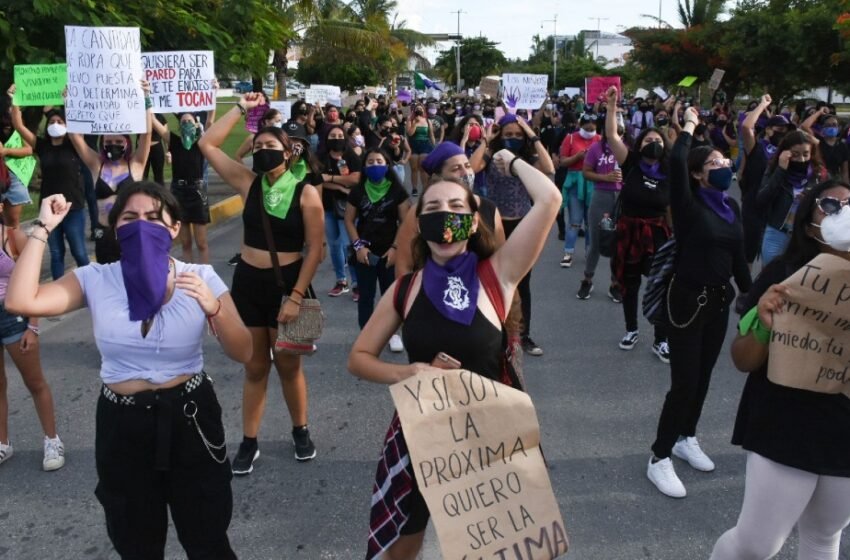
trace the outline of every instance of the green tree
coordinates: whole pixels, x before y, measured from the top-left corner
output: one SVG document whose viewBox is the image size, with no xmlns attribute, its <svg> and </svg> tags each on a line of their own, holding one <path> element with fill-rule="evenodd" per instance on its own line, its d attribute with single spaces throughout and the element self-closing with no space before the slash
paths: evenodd
<svg viewBox="0 0 850 560">
<path fill-rule="evenodd" d="M 474 87 L 478 85 L 483 77 L 493 74 L 500 74 L 503 68 L 507 66 L 508 62 L 503 53 L 498 47 L 498 43 L 491 41 L 485 37 L 462 38 L 460 49 L 461 67 L 461 75 L 468 87 Z M 457 79 L 455 52 L 456 47 L 440 52 L 434 67 L 439 76 L 443 78 L 447 83 L 456 83 Z"/>
<path fill-rule="evenodd" d="M 685 28 L 689 28 L 717 22 L 719 17 L 722 13 L 727 0 L 694 0 L 692 5 L 690 0 L 679 0 L 677 8 L 680 22 Z"/>
</svg>

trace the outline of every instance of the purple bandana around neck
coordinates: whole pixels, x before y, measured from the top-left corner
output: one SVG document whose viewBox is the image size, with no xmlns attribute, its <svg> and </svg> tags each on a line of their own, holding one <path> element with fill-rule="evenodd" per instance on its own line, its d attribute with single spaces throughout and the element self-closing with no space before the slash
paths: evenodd
<svg viewBox="0 0 850 560">
<path fill-rule="evenodd" d="M 478 258 L 476 254 L 471 252 L 466 252 L 449 260 L 445 266 L 440 266 L 430 258 L 426 262 L 423 273 L 422 285 L 427 297 L 441 315 L 450 320 L 467 326 L 472 323 L 477 307 L 479 284 L 477 270 Z"/>
<path fill-rule="evenodd" d="M 664 180 L 667 176 L 661 172 L 661 165 L 660 160 L 651 165 L 646 163 L 642 158 L 639 162 L 639 166 L 644 175 L 654 180 Z"/>
<path fill-rule="evenodd" d="M 734 223 L 736 217 L 733 209 L 728 203 L 728 195 L 724 192 L 709 188 L 700 188 L 698 192 L 700 197 L 712 211 L 714 211 L 717 215 L 730 224 Z"/>
<path fill-rule="evenodd" d="M 796 196 L 808 183 L 813 174 L 813 168 L 810 163 L 806 173 L 802 175 L 787 173 L 788 180 Z"/>
<path fill-rule="evenodd" d="M 761 142 L 765 155 L 767 159 L 771 159 L 775 155 L 778 150 L 778 146 L 774 146 L 770 141 L 766 139 L 762 139 Z"/>
<path fill-rule="evenodd" d="M 120 263 L 127 296 L 131 321 L 140 321 L 152 319 L 163 305 L 167 287 L 169 264 L 169 252 L 172 242 L 169 232 L 164 226 L 143 220 L 136 220 L 117 228 L 117 233 L 121 254 Z"/>
</svg>

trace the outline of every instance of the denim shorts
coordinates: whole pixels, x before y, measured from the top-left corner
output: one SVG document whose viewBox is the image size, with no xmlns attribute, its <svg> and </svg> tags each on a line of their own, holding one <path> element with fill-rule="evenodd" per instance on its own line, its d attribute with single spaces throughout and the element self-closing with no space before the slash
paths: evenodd
<svg viewBox="0 0 850 560">
<path fill-rule="evenodd" d="M 12 314 L 6 310 L 2 302 L 0 302 L 0 343 L 5 346 L 18 342 L 23 336 L 27 329 L 28 319 L 17 315 Z"/>
<path fill-rule="evenodd" d="M 26 184 L 25 186 L 18 177 L 10 170 L 9 175 L 10 175 L 11 183 L 10 188 L 1 196 L 3 202 L 7 202 L 13 206 L 28 204 L 32 203 Z"/>
</svg>

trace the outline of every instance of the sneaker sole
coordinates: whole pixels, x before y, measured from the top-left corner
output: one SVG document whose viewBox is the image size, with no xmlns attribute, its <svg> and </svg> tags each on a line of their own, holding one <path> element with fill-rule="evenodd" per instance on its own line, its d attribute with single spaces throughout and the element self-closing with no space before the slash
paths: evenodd
<svg viewBox="0 0 850 560">
<path fill-rule="evenodd" d="M 65 462 L 64 458 L 61 458 L 58 462 L 58 464 L 55 464 L 47 465 L 43 463 L 43 469 L 45 472 L 49 472 L 57 470 L 63 467 L 65 463 Z"/>
<path fill-rule="evenodd" d="M 561 268 L 571 268 L 572 264 L 572 262 L 567 263 L 561 262 L 560 265 Z"/>
<path fill-rule="evenodd" d="M 347 293 L 349 293 L 349 290 L 345 290 L 347 291 L 336 293 L 327 293 L 328 297 L 339 297 Z"/>
<path fill-rule="evenodd" d="M 317 456 L 317 452 L 315 451 L 309 456 L 300 456 L 296 453 L 294 456 L 296 460 L 300 462 L 304 462 L 309 461 L 313 459 Z"/>
<path fill-rule="evenodd" d="M 583 298 L 580 294 L 576 294 L 576 298 L 581 300 L 585 300 L 590 299 L 590 296 L 593 292 L 593 287 L 591 284 L 591 287 L 586 296 L 584 297 Z"/>
<path fill-rule="evenodd" d="M 619 348 L 625 351 L 629 351 L 633 350 L 637 343 L 636 341 L 634 344 L 629 345 L 625 345 L 622 343 L 619 344 Z"/>
<path fill-rule="evenodd" d="M 679 454 L 674 447 L 672 451 L 672 455 L 681 460 L 685 462 L 692 468 L 700 472 L 712 472 L 716 469 L 716 465 L 711 467 L 710 469 L 703 468 L 692 463 L 684 456 Z"/>
<path fill-rule="evenodd" d="M 663 357 L 660 352 L 653 348 L 653 352 L 662 363 L 669 364 L 671 359 Z"/>
<path fill-rule="evenodd" d="M 251 462 L 248 469 L 243 471 L 242 470 L 238 471 L 232 468 L 232 473 L 237 476 L 244 476 L 250 474 L 253 470 L 253 465 L 256 460 L 260 457 L 260 453 L 259 449 L 257 449 Z"/>
</svg>

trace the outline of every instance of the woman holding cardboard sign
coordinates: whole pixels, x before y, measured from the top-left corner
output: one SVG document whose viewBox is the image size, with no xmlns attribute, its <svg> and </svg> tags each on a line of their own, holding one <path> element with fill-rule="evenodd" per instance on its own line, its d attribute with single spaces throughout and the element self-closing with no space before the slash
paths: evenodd
<svg viewBox="0 0 850 560">
<path fill-rule="evenodd" d="M 561 194 L 547 176 L 507 149 L 494 154 L 492 162 L 501 174 L 515 176 L 525 187 L 534 205 L 502 247 L 496 250 L 493 234 L 480 218 L 476 199 L 467 186 L 460 181 L 444 180 L 429 186 L 418 202 L 416 213 L 420 233 L 415 239 L 416 272 L 400 278 L 383 297 L 352 348 L 348 364 L 353 375 L 380 383 L 391 384 L 421 372 L 462 367 L 486 377 L 518 386 L 516 376 L 505 364 L 506 335 L 504 302 L 512 301 L 518 285 L 538 258 L 561 201 Z M 397 415 L 393 420 L 378 470 L 372 509 L 368 559 L 380 555 L 391 560 L 415 558 L 420 548 L 430 514 L 414 478 L 412 467 L 397 451 L 407 452 Z M 400 326 L 410 363 L 405 365 L 379 360 L 380 352 Z M 432 336 L 420 336 L 427 330 Z"/>
<path fill-rule="evenodd" d="M 817 184 L 800 199 L 787 252 L 766 266 L 747 295 L 745 308 L 751 309 L 739 322 L 739 333 L 732 347 L 732 357 L 737 369 L 749 373 L 741 398 L 732 441 L 747 450 L 746 484 L 742 509 L 736 526 L 722 535 L 715 545 L 711 560 L 728 560 L 744 558 L 771 558 L 779 551 L 796 524 L 799 534 L 798 559 L 838 559 L 841 534 L 850 521 L 850 415 L 850 400 L 844 394 L 828 394 L 782 386 L 768 379 L 769 346 L 774 318 L 785 311 L 786 298 L 795 292 L 780 284 L 823 252 L 850 261 L 850 184 L 834 181 Z M 833 344 L 847 348 L 850 340 L 846 335 Z"/>
</svg>

